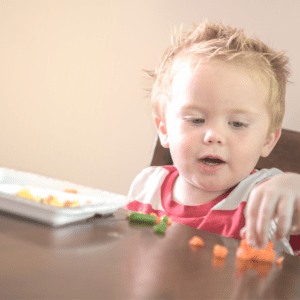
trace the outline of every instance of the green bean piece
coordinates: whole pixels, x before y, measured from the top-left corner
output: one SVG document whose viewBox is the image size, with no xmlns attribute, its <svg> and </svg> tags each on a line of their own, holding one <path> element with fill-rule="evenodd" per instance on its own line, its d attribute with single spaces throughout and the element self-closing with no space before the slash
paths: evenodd
<svg viewBox="0 0 300 300">
<path fill-rule="evenodd" d="M 167 227 L 168 216 L 167 218 L 166 214 L 162 219 L 160 223 L 157 225 L 153 227 L 156 233 L 159 234 L 163 234 L 165 231 Z"/>
<path fill-rule="evenodd" d="M 143 214 L 139 213 L 131 213 L 129 217 L 130 222 L 133 223 L 140 223 L 146 225 L 154 225 L 155 221 L 156 221 L 156 217 L 152 215 Z"/>
</svg>

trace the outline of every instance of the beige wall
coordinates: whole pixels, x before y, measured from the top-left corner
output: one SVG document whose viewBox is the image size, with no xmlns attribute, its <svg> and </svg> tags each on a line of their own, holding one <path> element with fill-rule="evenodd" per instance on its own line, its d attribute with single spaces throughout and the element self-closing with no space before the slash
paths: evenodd
<svg viewBox="0 0 300 300">
<path fill-rule="evenodd" d="M 220 20 L 227 24 L 244 28 L 247 34 L 253 31 L 261 38 L 279 50 L 287 50 L 291 60 L 293 85 L 288 85 L 285 123 L 284 128 L 300 131 L 300 67 L 298 30 L 300 26 L 299 14 L 300 1 L 282 0 L 265 1 L 181 0 L 25 0 L 0 0 L 0 138 L 0 166 L 33 172 L 127 195 L 130 184 L 139 171 L 149 165 L 156 132 L 151 115 L 150 103 L 144 99 L 142 68 L 154 69 L 164 49 L 170 45 L 169 25 L 178 27 L 182 22 L 185 30 L 191 27 L 192 22 L 198 23 L 205 19 Z"/>
</svg>

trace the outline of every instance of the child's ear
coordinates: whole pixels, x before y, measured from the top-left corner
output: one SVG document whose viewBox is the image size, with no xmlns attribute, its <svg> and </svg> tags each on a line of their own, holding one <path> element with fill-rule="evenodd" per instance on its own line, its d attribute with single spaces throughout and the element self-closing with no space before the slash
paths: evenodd
<svg viewBox="0 0 300 300">
<path fill-rule="evenodd" d="M 268 136 L 270 137 L 267 138 L 262 150 L 261 155 L 261 157 L 267 157 L 271 152 L 277 143 L 281 135 L 281 128 L 279 129 L 277 129 Z"/>
<path fill-rule="evenodd" d="M 161 144 L 164 148 L 169 148 L 168 136 L 166 127 L 165 123 L 160 120 L 159 118 L 155 117 L 155 123 L 159 136 Z"/>
</svg>

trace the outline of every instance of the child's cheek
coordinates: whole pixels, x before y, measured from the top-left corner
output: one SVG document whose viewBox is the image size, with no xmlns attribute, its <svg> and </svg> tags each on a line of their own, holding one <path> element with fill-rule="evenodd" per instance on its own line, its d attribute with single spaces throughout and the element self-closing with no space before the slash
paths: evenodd
<svg viewBox="0 0 300 300">
<path fill-rule="evenodd" d="M 197 148 L 197 142 L 196 137 L 190 137 L 185 140 L 185 145 L 184 150 L 185 158 L 190 158 L 192 156 L 199 154 L 196 150 Z"/>
</svg>

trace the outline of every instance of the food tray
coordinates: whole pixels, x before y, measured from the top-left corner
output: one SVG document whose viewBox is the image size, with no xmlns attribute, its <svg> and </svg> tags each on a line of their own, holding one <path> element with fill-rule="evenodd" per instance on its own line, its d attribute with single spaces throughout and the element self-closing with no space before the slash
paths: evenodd
<svg viewBox="0 0 300 300">
<path fill-rule="evenodd" d="M 31 173 L 4 168 L 0 168 L 0 210 L 4 211 L 54 226 L 59 226 L 79 221 L 92 217 L 96 214 L 104 215 L 109 214 L 126 205 L 131 200 L 126 196 L 84 186 L 73 183 Z M 77 200 L 81 206 L 75 207 L 59 207 L 45 204 L 14 195 L 22 189 L 28 189 L 33 196 L 44 198 L 50 195 L 57 197 L 60 202 Z M 66 193 L 64 192 L 65 189 L 76 189 L 78 194 Z M 89 199 L 91 204 L 86 204 Z"/>
</svg>

